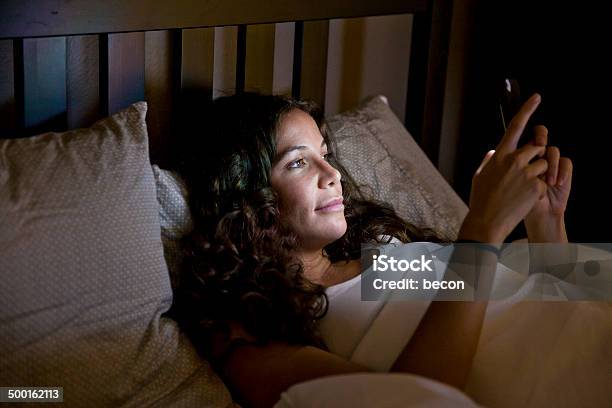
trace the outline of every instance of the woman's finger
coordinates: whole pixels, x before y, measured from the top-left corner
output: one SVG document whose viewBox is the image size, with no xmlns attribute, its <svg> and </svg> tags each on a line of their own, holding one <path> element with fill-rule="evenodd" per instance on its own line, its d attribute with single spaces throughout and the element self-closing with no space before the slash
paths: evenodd
<svg viewBox="0 0 612 408">
<path fill-rule="evenodd" d="M 527 144 L 516 151 L 517 159 L 521 165 L 527 165 L 531 160 L 537 156 L 541 157 L 545 155 L 546 150 L 546 146 L 537 146 L 533 144 Z"/>
<path fill-rule="evenodd" d="M 538 159 L 526 167 L 525 171 L 528 178 L 535 178 L 540 175 L 546 173 L 548 166 L 548 161 L 545 159 Z"/>
<path fill-rule="evenodd" d="M 507 130 L 497 148 L 498 153 L 504 155 L 512 152 L 516 150 L 520 137 L 529 119 L 540 103 L 541 98 L 539 94 L 535 93 L 524 103 L 518 113 L 513 117 Z"/>
<path fill-rule="evenodd" d="M 548 129 L 543 125 L 536 125 L 534 128 L 534 135 L 533 144 L 539 146 L 546 146 L 548 142 Z"/>
<path fill-rule="evenodd" d="M 561 157 L 559 161 L 559 174 L 557 180 L 557 184 L 560 186 L 567 184 L 569 185 L 571 182 L 573 170 L 573 164 L 570 158 L 565 157 Z"/>
<path fill-rule="evenodd" d="M 558 179 L 559 164 L 560 156 L 560 151 L 557 147 L 553 146 L 548 146 L 546 153 L 546 159 L 548 160 L 549 166 L 547 173 L 547 177 L 546 181 L 548 185 L 552 186 L 556 184 L 556 180 Z"/>
</svg>

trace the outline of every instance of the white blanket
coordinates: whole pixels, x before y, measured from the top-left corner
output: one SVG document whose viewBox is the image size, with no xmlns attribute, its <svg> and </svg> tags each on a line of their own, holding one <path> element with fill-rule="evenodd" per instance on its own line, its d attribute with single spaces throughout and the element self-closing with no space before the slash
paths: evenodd
<svg viewBox="0 0 612 408">
<path fill-rule="evenodd" d="M 281 394 L 280 400 L 275 404 L 273 408 L 324 408 L 339 407 L 362 408 L 437 408 L 480 408 L 477 404 L 459 390 L 439 382 L 419 376 L 402 373 L 354 373 L 356 374 L 338 375 L 319 378 L 294 385 Z"/>
<path fill-rule="evenodd" d="M 530 301 L 538 289 L 536 282 L 541 274 L 531 276 L 514 296 L 506 300 L 490 302 L 466 392 L 478 403 L 488 407 L 554 407 L 612 406 L 612 302 L 587 301 Z M 387 372 L 414 332 L 431 301 L 361 301 L 361 275 L 348 281 L 328 288 L 330 308 L 320 327 L 324 338 L 332 352 L 381 372 Z M 579 245 L 578 261 L 593 259 L 610 259 L 610 253 L 587 246 Z M 509 282 L 516 278 L 513 271 L 499 263 L 494 285 Z"/>
</svg>

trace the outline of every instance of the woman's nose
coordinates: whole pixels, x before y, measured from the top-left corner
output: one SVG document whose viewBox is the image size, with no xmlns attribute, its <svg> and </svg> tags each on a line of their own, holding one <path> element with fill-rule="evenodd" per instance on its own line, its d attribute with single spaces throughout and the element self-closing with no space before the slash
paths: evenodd
<svg viewBox="0 0 612 408">
<path fill-rule="evenodd" d="M 326 161 L 324 159 L 321 168 L 321 174 L 319 179 L 321 183 L 323 188 L 329 185 L 339 183 L 341 180 L 341 172 Z"/>
</svg>

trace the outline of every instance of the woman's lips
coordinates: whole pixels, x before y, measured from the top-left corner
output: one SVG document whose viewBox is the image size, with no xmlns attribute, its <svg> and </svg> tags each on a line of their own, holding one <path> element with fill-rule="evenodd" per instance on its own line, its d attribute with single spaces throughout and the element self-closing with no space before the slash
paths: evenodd
<svg viewBox="0 0 612 408">
<path fill-rule="evenodd" d="M 332 212 L 339 211 L 344 209 L 343 200 L 339 199 L 340 200 L 336 200 L 329 205 L 317 209 L 314 211 L 323 212 Z"/>
</svg>

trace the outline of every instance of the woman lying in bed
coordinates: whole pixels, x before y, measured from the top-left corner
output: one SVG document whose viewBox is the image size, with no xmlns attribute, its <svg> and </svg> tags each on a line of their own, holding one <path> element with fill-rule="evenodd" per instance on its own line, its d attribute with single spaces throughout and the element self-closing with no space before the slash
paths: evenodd
<svg viewBox="0 0 612 408">
<path fill-rule="evenodd" d="M 312 104 L 283 97 L 246 93 L 217 99 L 203 109 L 198 119 L 207 129 L 200 135 L 191 135 L 182 147 L 180 170 L 187 183 L 195 228 L 189 239 L 190 249 L 175 297 L 174 314 L 204 357 L 211 361 L 240 404 L 247 406 L 272 406 L 284 390 L 297 383 L 327 375 L 371 371 L 368 367 L 347 360 L 329 352 L 318 331 L 318 323 L 328 310 L 326 289 L 359 275 L 361 242 L 384 243 L 382 236 L 394 237 L 403 242 L 425 241 L 445 242 L 430 230 L 417 228 L 399 217 L 388 204 L 365 199 L 346 170 L 334 157 L 332 140 L 320 128 L 320 115 Z M 472 179 L 470 210 L 460 230 L 459 239 L 474 240 L 499 246 L 520 221 L 524 220 L 530 242 L 567 242 L 563 215 L 571 187 L 572 163 L 555 148 L 547 145 L 547 129 L 542 126 L 535 127 L 535 140 L 517 149 L 519 138 L 541 98 L 536 94 L 523 105 L 495 150 L 489 151 Z M 430 304 L 411 338 L 389 371 L 419 374 L 463 389 L 477 348 L 487 302 L 438 302 Z M 497 259 L 493 252 L 483 251 L 491 260 L 491 274 Z"/>
</svg>

